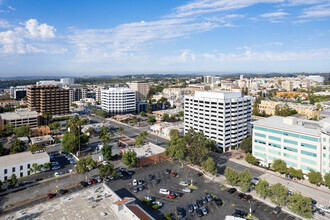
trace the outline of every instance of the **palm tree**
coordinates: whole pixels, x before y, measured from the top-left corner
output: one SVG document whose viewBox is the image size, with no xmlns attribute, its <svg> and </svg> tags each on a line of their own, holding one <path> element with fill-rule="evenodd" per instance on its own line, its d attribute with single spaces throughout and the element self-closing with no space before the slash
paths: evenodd
<svg viewBox="0 0 330 220">
<path fill-rule="evenodd" d="M 124 128 L 123 127 L 119 127 L 117 133 L 121 135 L 123 134 L 124 130 Z"/>
<path fill-rule="evenodd" d="M 143 131 L 145 132 L 142 132 L 138 135 L 140 136 L 142 140 L 144 140 L 145 143 L 147 143 L 148 131 Z"/>
<path fill-rule="evenodd" d="M 52 117 L 52 115 L 51 114 L 47 112 L 43 112 L 42 115 L 42 117 L 46 120 L 46 124 L 48 127 L 49 122 Z"/>
</svg>

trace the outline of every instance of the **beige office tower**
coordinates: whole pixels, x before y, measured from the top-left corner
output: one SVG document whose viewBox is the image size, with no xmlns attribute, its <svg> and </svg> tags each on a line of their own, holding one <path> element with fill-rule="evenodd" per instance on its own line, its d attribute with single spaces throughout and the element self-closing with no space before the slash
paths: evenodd
<svg viewBox="0 0 330 220">
<path fill-rule="evenodd" d="M 136 91 L 136 96 L 137 100 L 141 100 L 146 97 L 149 91 L 149 87 L 148 83 L 142 82 L 129 82 L 131 83 L 127 83 L 132 90 Z"/>
</svg>

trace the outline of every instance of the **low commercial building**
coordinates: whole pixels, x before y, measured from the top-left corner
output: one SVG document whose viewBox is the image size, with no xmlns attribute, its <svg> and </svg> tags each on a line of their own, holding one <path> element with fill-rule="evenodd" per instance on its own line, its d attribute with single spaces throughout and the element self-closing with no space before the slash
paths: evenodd
<svg viewBox="0 0 330 220">
<path fill-rule="evenodd" d="M 9 90 L 10 92 L 10 96 L 15 99 L 18 100 L 20 100 L 27 96 L 27 86 L 19 86 L 15 87 L 11 86 Z"/>
<path fill-rule="evenodd" d="M 287 117 L 274 116 L 263 119 L 253 122 L 252 152 L 255 157 L 260 160 L 261 165 L 267 166 L 271 166 L 274 160 L 281 159 L 285 161 L 288 166 L 292 166 L 296 169 L 302 169 L 304 173 L 305 173 L 312 169 L 320 172 L 324 175 L 325 173 L 330 172 L 330 118 L 319 121 L 302 120 L 292 117 Z"/>
<path fill-rule="evenodd" d="M 43 136 L 35 137 L 31 138 L 31 144 L 38 144 L 42 146 L 45 146 L 50 145 L 54 143 L 54 139 L 49 135 L 47 135 Z"/>
<path fill-rule="evenodd" d="M 158 122 L 162 121 L 162 118 L 164 114 L 168 114 L 170 118 L 172 115 L 176 115 L 180 113 L 178 112 L 182 112 L 185 110 L 182 108 L 176 108 L 174 109 L 168 109 L 156 111 L 153 111 L 152 113 L 155 117 L 157 121 Z"/>
<path fill-rule="evenodd" d="M 179 134 L 179 136 L 183 136 L 184 132 L 184 123 L 181 122 L 177 123 L 169 123 L 165 122 L 163 123 L 158 123 L 151 126 L 150 125 L 150 129 L 153 133 L 164 136 L 168 138 L 170 138 L 170 132 L 173 128 L 174 129 L 178 130 Z"/>
<path fill-rule="evenodd" d="M 316 106 L 312 105 L 308 105 L 296 103 L 288 102 L 279 102 L 273 101 L 261 100 L 261 102 L 259 105 L 260 112 L 262 113 L 262 112 L 269 115 L 275 115 L 275 109 L 276 105 L 283 106 L 286 104 L 292 109 L 296 110 L 298 114 L 302 114 L 307 116 L 309 118 L 307 119 L 314 118 L 319 119 L 320 117 L 320 113 L 321 109 L 318 109 Z"/>
<path fill-rule="evenodd" d="M 16 110 L 16 112 L 9 112 L 0 114 L 0 130 L 3 130 L 5 124 L 13 124 L 15 129 L 22 126 L 29 125 L 31 129 L 37 127 L 41 125 L 42 119 L 41 115 L 35 111 L 30 111 L 23 109 L 18 109 L 20 110 Z"/>
<path fill-rule="evenodd" d="M 50 162 L 50 158 L 46 151 L 43 149 L 39 150 L 33 151 L 29 151 L 3 156 L 0 157 L 0 179 L 1 181 L 5 181 L 11 178 L 12 174 L 15 174 L 17 178 L 20 178 L 25 176 L 30 175 L 30 169 L 34 163 L 38 164 L 38 165 Z"/>
<path fill-rule="evenodd" d="M 1 107 L 12 106 L 16 106 L 19 102 L 15 100 L 0 100 L 0 105 Z"/>
</svg>

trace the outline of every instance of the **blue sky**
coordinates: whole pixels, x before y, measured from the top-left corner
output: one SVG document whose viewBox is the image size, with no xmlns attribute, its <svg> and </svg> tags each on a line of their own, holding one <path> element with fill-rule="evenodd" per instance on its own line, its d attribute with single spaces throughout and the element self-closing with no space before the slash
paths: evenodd
<svg viewBox="0 0 330 220">
<path fill-rule="evenodd" d="M 166 0 L 78 0 L 0 0 L 0 76 L 49 75 L 72 75 L 76 76 L 106 74 L 159 73 L 242 73 L 293 72 L 330 72 L 330 0 L 196 0 L 188 1 Z"/>
</svg>

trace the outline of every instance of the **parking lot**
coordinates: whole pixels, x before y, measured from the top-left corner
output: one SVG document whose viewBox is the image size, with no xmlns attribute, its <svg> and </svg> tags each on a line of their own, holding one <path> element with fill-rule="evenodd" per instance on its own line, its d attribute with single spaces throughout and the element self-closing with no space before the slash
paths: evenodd
<svg viewBox="0 0 330 220">
<path fill-rule="evenodd" d="M 209 219 L 224 219 L 226 215 L 230 215 L 234 213 L 235 209 L 239 209 L 249 213 L 250 203 L 246 201 L 238 199 L 237 196 L 239 192 L 230 195 L 225 187 L 218 183 L 205 179 L 203 176 L 199 177 L 198 172 L 186 166 L 182 167 L 179 163 L 169 162 L 162 162 L 164 163 L 155 164 L 142 169 L 137 169 L 135 174 L 131 177 L 106 183 L 121 196 L 134 196 L 140 200 L 146 195 L 152 196 L 165 205 L 159 210 L 161 213 L 153 211 L 148 207 L 144 206 L 155 218 L 162 219 L 162 214 L 168 213 L 172 213 L 174 218 L 178 218 L 175 214 L 178 207 L 185 209 L 184 215 L 184 219 L 199 219 L 195 210 L 193 213 L 189 213 L 187 209 L 187 205 L 199 200 L 208 193 L 217 198 L 221 198 L 224 203 L 222 206 L 218 206 L 213 202 L 209 202 L 202 206 L 207 208 L 209 213 L 202 218 Z M 266 205 L 251 198 L 251 208 L 253 215 L 261 219 L 294 219 L 294 218 L 281 211 L 278 215 L 273 214 L 273 208 Z M 162 188 L 170 190 L 172 192 L 178 192 L 183 193 L 183 197 L 178 197 L 174 199 L 167 198 L 166 195 L 160 194 L 158 190 Z M 192 180 L 195 188 L 192 193 L 185 193 L 181 190 L 186 186 L 180 186 L 179 183 L 182 180 L 190 181 Z M 133 192 L 132 179 L 142 180 L 145 189 L 136 193 Z M 148 174 L 154 175 L 159 181 L 158 185 L 153 181 L 148 181 Z M 170 169 L 171 171 L 175 171 L 178 175 L 175 177 L 170 174 L 166 174 L 165 169 Z"/>
</svg>

